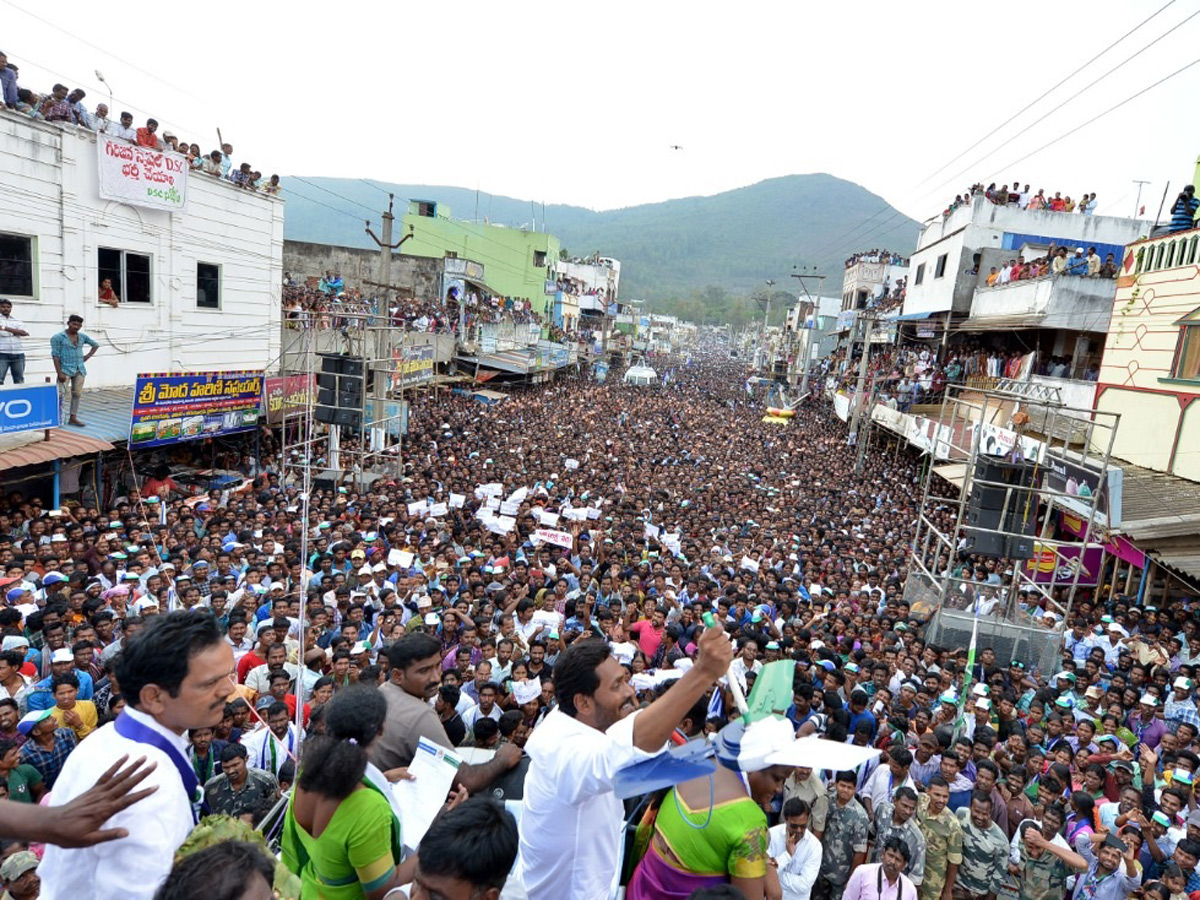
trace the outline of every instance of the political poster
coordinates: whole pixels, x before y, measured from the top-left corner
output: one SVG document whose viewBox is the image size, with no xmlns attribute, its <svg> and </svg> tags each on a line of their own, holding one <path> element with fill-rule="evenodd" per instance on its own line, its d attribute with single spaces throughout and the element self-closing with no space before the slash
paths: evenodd
<svg viewBox="0 0 1200 900">
<path fill-rule="evenodd" d="M 132 447 L 139 449 L 248 431 L 256 427 L 263 403 L 264 377 L 262 371 L 233 371 L 229 372 L 145 373 L 136 376 L 129 442 Z"/>
<path fill-rule="evenodd" d="M 186 207 L 188 171 L 187 157 L 170 152 L 164 152 L 138 146 L 100 134 L 97 138 L 98 178 L 99 194 L 102 199 L 119 201 L 131 205 L 171 211 L 184 211 Z"/>
</svg>

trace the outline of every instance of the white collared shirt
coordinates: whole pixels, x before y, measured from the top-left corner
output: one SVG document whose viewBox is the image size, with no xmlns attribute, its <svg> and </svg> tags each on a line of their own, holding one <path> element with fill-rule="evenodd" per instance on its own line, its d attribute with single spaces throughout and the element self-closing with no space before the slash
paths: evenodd
<svg viewBox="0 0 1200 900">
<path fill-rule="evenodd" d="M 613 792 L 615 775 L 620 769 L 654 756 L 633 746 L 633 726 L 638 712 L 628 715 L 603 733 L 555 708 L 534 730 L 524 750 L 532 758 L 525 784 L 524 807 L 520 823 L 520 855 L 528 900 L 607 900 L 619 866 L 624 812 L 622 803 Z"/>
<path fill-rule="evenodd" d="M 0 331 L 0 352 L 18 354 L 24 353 L 22 338 L 7 331 Z M 19 330 L 26 330 L 23 323 L 14 317 L 0 315 L 0 328 L 11 328 Z"/>
<path fill-rule="evenodd" d="M 90 897 L 119 897 L 123 900 L 150 900 L 170 871 L 175 852 L 193 827 L 192 807 L 175 764 L 161 749 L 120 736 L 111 722 L 88 736 L 86 749 L 70 753 L 51 794 L 51 805 L 62 806 L 94 786 L 102 774 L 121 756 L 127 755 L 131 761 L 143 756 L 157 766 L 140 785 L 139 789 L 157 786 L 159 790 L 104 822 L 104 828 L 123 827 L 130 833 L 125 838 L 88 848 L 66 849 L 49 844 L 39 869 L 42 900 L 79 900 Z M 188 739 L 163 727 L 151 717 L 128 706 L 123 713 L 162 735 L 184 755 L 188 746 Z"/>
<path fill-rule="evenodd" d="M 819 873 L 822 857 L 822 846 L 811 830 L 806 830 L 804 836 L 798 844 L 794 855 L 787 852 L 786 824 L 780 824 L 769 828 L 768 855 L 777 862 L 779 879 L 783 894 L 783 900 L 808 900 L 813 886 Z"/>
</svg>

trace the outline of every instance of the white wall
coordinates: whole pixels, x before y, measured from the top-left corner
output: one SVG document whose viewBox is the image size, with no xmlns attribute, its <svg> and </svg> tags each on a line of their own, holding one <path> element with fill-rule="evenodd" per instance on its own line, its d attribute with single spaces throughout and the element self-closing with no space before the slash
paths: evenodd
<svg viewBox="0 0 1200 900">
<path fill-rule="evenodd" d="M 974 253 L 1003 247 L 1006 233 L 1043 236 L 1086 247 L 1092 244 L 1130 244 L 1147 228 L 1146 223 L 1126 218 L 1024 210 L 1012 207 L 999 207 L 982 197 L 977 197 L 972 205 L 962 206 L 944 219 L 939 215 L 927 223 L 918 240 L 918 248 L 911 257 L 904 313 L 941 312 L 952 309 L 965 313 L 971 309 L 971 299 L 978 277 L 964 274 L 971 266 Z M 937 261 L 942 254 L 947 254 L 945 274 L 941 280 L 935 277 Z M 917 271 L 923 262 L 925 267 L 922 283 L 916 285 Z M 1016 256 L 1017 250 L 1007 250 L 1005 256 Z"/>
<path fill-rule="evenodd" d="M 203 175 L 189 175 L 186 211 L 176 213 L 130 206 L 99 198 L 95 135 L 4 114 L 0 118 L 0 232 L 34 237 L 35 298 L 13 297 L 13 315 L 25 322 L 30 335 L 25 340 L 27 381 L 39 381 L 54 371 L 49 352 L 49 338 L 62 329 L 67 315 L 77 313 L 85 317 L 84 331 L 100 343 L 100 349 L 88 365 L 88 387 L 130 386 L 138 372 L 275 368 L 280 351 L 283 202 Z M 152 302 L 107 307 L 97 301 L 99 246 L 150 255 Z M 197 309 L 196 262 L 221 265 L 220 310 Z"/>
</svg>

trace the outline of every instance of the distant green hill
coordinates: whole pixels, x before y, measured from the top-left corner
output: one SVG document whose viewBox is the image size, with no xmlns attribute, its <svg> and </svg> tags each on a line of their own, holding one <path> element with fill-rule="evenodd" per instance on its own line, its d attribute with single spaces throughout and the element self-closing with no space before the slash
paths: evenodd
<svg viewBox="0 0 1200 900">
<path fill-rule="evenodd" d="M 840 295 L 844 259 L 852 252 L 880 247 L 907 254 L 915 247 L 919 224 L 894 210 L 882 198 L 856 184 L 825 174 L 783 176 L 708 197 L 692 197 L 599 212 L 576 206 L 550 205 L 542 205 L 448 186 L 398 185 L 343 178 L 285 178 L 285 238 L 360 247 L 373 246 L 363 229 L 368 209 L 383 210 L 388 198 L 372 183 L 395 193 L 397 215 L 407 210 L 407 199 L 432 199 L 450 208 L 453 217 L 521 227 L 544 227 L 556 235 L 572 256 L 585 256 L 595 252 L 621 260 L 621 298 L 651 300 L 656 309 L 676 305 L 662 302 L 699 298 L 710 285 L 737 296 L 763 292 L 765 279 L 774 279 L 777 291 L 796 288 L 789 276 L 795 266 L 815 266 L 829 276 L 822 293 Z"/>
</svg>

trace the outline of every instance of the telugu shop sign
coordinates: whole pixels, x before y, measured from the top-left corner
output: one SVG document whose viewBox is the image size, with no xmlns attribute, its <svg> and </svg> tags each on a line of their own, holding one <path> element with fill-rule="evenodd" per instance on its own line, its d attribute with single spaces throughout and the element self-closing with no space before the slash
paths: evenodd
<svg viewBox="0 0 1200 900">
<path fill-rule="evenodd" d="M 139 374 L 136 380 L 129 443 L 132 448 L 138 449 L 253 430 L 261 413 L 264 384 L 263 373 L 258 371 Z"/>
</svg>

